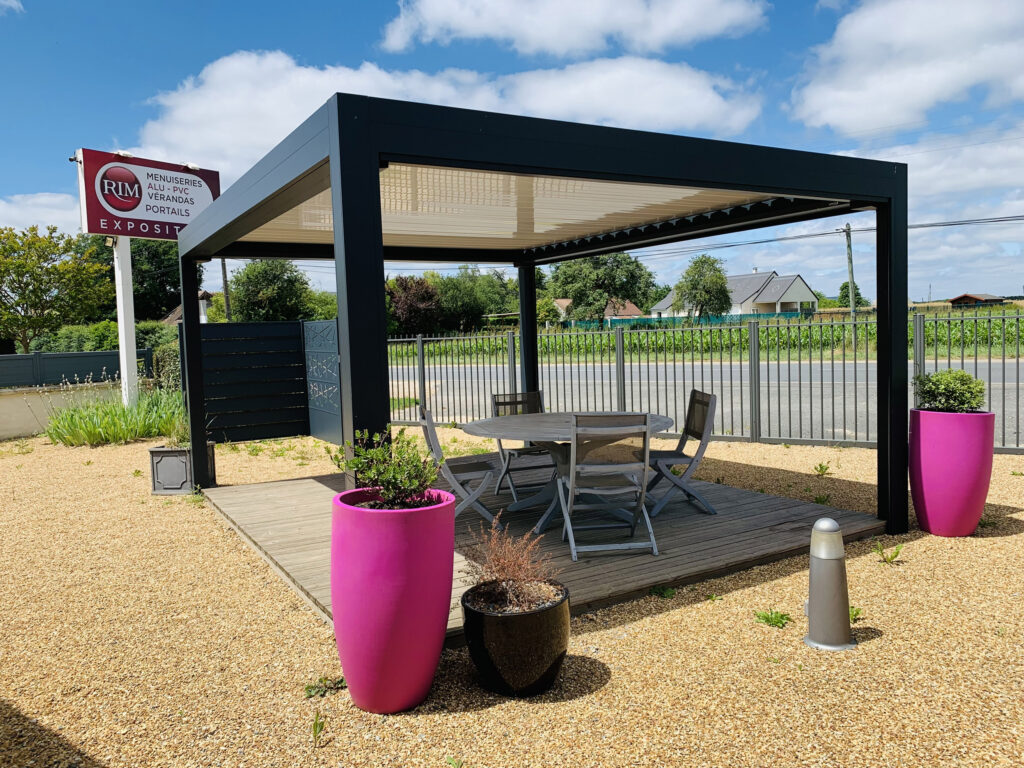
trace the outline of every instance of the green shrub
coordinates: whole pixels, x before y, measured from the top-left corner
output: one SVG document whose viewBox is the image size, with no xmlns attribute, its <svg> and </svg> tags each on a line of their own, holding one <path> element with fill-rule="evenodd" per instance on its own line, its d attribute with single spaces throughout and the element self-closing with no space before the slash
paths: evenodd
<svg viewBox="0 0 1024 768">
<path fill-rule="evenodd" d="M 173 391 L 181 391 L 181 383 L 180 356 L 178 341 L 174 341 L 160 345 L 154 349 L 153 357 L 154 377 L 161 388 Z"/>
<path fill-rule="evenodd" d="M 118 399 L 104 400 L 74 404 L 54 412 L 44 433 L 52 442 L 70 446 L 96 446 L 110 444 L 125 444 L 137 440 L 173 434 L 176 426 L 183 421 L 184 407 L 180 393 L 173 390 L 152 389 L 140 392 L 137 404 L 129 409 Z"/>
<path fill-rule="evenodd" d="M 356 433 L 356 444 L 349 443 L 332 451 L 328 445 L 324 449 L 340 470 L 354 472 L 358 488 L 377 488 L 379 500 L 367 502 L 366 506 L 381 509 L 409 509 L 435 504 L 433 499 L 424 497 L 426 492 L 436 480 L 439 466 L 432 458 L 421 455 L 414 440 L 406 434 L 404 428 L 389 442 L 390 424 L 384 433 L 374 433 L 371 438 L 367 430 Z M 351 450 L 352 458 L 345 458 L 345 447 Z"/>
<path fill-rule="evenodd" d="M 985 386 L 983 381 L 975 378 L 965 371 L 954 369 L 946 369 L 914 378 L 914 384 L 918 402 L 918 408 L 923 410 L 962 413 L 977 411 L 984 407 Z"/>
<path fill-rule="evenodd" d="M 59 353 L 90 351 L 107 351 L 119 349 L 117 322 L 107 320 L 87 325 L 65 325 L 55 332 L 36 338 L 31 345 L 32 351 Z M 159 346 L 177 340 L 177 326 L 165 324 L 158 321 L 143 321 L 136 324 L 136 349 L 149 348 L 154 349 Z"/>
</svg>

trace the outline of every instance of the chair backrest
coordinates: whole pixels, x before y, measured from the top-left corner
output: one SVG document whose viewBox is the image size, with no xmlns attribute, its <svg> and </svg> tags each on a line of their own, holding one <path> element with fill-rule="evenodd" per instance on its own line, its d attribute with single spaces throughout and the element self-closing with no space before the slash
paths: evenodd
<svg viewBox="0 0 1024 768">
<path fill-rule="evenodd" d="M 544 412 L 543 395 L 542 391 L 529 391 L 520 393 L 508 394 L 492 394 L 492 416 L 496 417 L 514 415 Z"/>
<path fill-rule="evenodd" d="M 634 493 L 634 502 L 622 503 L 623 507 L 635 506 L 634 512 L 638 513 L 643 503 L 648 474 L 650 429 L 648 413 L 627 413 L 623 414 L 574 414 L 571 439 L 569 489 L 571 495 L 589 489 L 588 479 L 600 478 L 600 482 L 594 486 L 604 493 Z M 609 481 L 616 477 L 623 479 L 621 485 Z"/>
<path fill-rule="evenodd" d="M 685 425 L 684 430 L 685 434 L 697 440 L 704 440 L 713 427 L 715 407 L 717 396 L 694 389 L 691 391 L 685 419 Z"/>
<path fill-rule="evenodd" d="M 711 439 L 717 403 L 717 395 L 702 392 L 695 389 L 691 391 L 684 429 L 677 448 L 678 453 L 682 453 L 688 437 L 692 437 L 699 441 L 697 448 L 681 477 L 687 479 L 694 475 Z"/>
<path fill-rule="evenodd" d="M 438 438 L 434 421 L 430 412 L 422 404 L 419 407 L 421 426 L 428 449 L 435 460 L 439 463 L 443 462 L 444 457 L 440 442 Z"/>
</svg>

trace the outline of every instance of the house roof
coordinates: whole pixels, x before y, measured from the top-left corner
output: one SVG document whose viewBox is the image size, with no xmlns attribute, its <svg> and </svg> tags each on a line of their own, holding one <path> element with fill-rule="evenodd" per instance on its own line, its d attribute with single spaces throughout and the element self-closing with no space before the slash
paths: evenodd
<svg viewBox="0 0 1024 768">
<path fill-rule="evenodd" d="M 614 299 L 609 300 L 604 312 L 604 317 L 643 317 L 643 312 L 634 303 L 628 300 Z M 571 299 L 565 298 L 552 299 L 563 313 L 567 313 L 572 303 Z"/>
<path fill-rule="evenodd" d="M 964 299 L 973 299 L 977 301 L 1003 301 L 1004 297 L 994 295 L 985 293 L 965 293 L 948 300 L 952 302 Z"/>
<path fill-rule="evenodd" d="M 176 324 L 181 322 L 182 316 L 182 307 L 180 304 L 165 316 L 161 321 L 163 324 Z M 204 290 L 200 290 L 197 297 L 199 301 L 208 301 L 212 299 L 213 294 Z"/>
<path fill-rule="evenodd" d="M 643 316 L 643 312 L 632 302 L 628 300 L 624 300 L 610 299 L 605 309 L 604 313 L 605 317 L 639 317 Z"/>
<path fill-rule="evenodd" d="M 741 304 L 761 292 L 773 277 L 777 277 L 777 272 L 771 271 L 729 276 L 726 279 L 733 304 Z"/>
<path fill-rule="evenodd" d="M 777 303 L 797 280 L 806 283 L 800 275 L 791 275 L 779 276 L 775 271 L 770 272 L 727 276 L 727 283 L 733 305 L 739 305 L 753 298 L 758 303 Z M 653 313 L 670 311 L 675 298 L 675 290 L 673 289 L 650 309 Z"/>
</svg>

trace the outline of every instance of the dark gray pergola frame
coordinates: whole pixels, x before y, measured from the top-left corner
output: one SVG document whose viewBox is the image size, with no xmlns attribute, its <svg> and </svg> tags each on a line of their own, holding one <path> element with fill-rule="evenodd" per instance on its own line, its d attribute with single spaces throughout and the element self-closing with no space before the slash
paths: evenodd
<svg viewBox="0 0 1024 768">
<path fill-rule="evenodd" d="M 878 459 L 878 513 L 890 534 L 908 530 L 907 478 L 907 172 L 904 164 L 554 121 L 342 94 L 335 94 L 178 235 L 183 296 L 195 295 L 199 288 L 194 263 L 216 257 L 311 259 L 334 259 L 337 286 L 342 435 L 350 441 L 357 430 L 380 431 L 389 421 L 384 284 L 385 260 L 515 264 L 519 274 L 522 389 L 538 390 L 535 266 L 569 259 L 871 209 L 876 210 Z M 716 211 L 524 249 L 490 249 L 390 247 L 383 244 L 379 172 L 391 162 L 576 178 L 768 193 L 777 197 L 765 203 Z M 334 244 L 256 243 L 238 239 L 329 188 L 332 193 Z M 183 302 L 183 373 L 188 403 L 203 403 L 198 305 Z M 189 407 L 195 483 L 209 485 L 203 408 Z"/>
</svg>

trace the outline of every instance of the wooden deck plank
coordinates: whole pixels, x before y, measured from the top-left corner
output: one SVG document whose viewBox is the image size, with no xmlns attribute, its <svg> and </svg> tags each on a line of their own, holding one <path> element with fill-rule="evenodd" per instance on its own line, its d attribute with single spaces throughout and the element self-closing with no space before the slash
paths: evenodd
<svg viewBox="0 0 1024 768">
<path fill-rule="evenodd" d="M 884 530 L 884 522 L 863 513 L 839 510 L 799 500 L 762 494 L 717 484 L 697 482 L 698 488 L 717 509 L 718 515 L 707 515 L 678 495 L 653 522 L 660 553 L 656 558 L 646 551 L 584 554 L 573 564 L 556 519 L 541 543 L 541 551 L 550 553 L 572 595 L 572 612 L 578 613 L 642 594 L 655 585 L 691 583 L 807 551 L 811 526 L 818 517 L 829 516 L 839 521 L 847 540 L 878 534 Z M 326 621 L 330 621 L 330 592 L 329 575 L 332 497 L 343 487 L 341 475 L 328 476 L 206 489 L 206 495 L 229 523 Z M 468 512 L 456 520 L 456 559 L 448 631 L 453 639 L 461 635 L 460 595 L 468 586 L 463 554 L 483 520 Z M 534 525 L 543 510 L 534 509 L 502 516 L 513 533 L 522 533 Z M 522 487 L 544 484 L 551 471 L 541 458 L 536 469 L 517 473 L 516 481 Z M 495 495 L 492 488 L 481 499 L 493 511 L 504 509 L 511 501 L 510 493 Z M 495 454 L 453 458 L 452 463 L 497 459 Z M 605 538 L 623 534 L 615 530 L 596 534 Z"/>
</svg>

